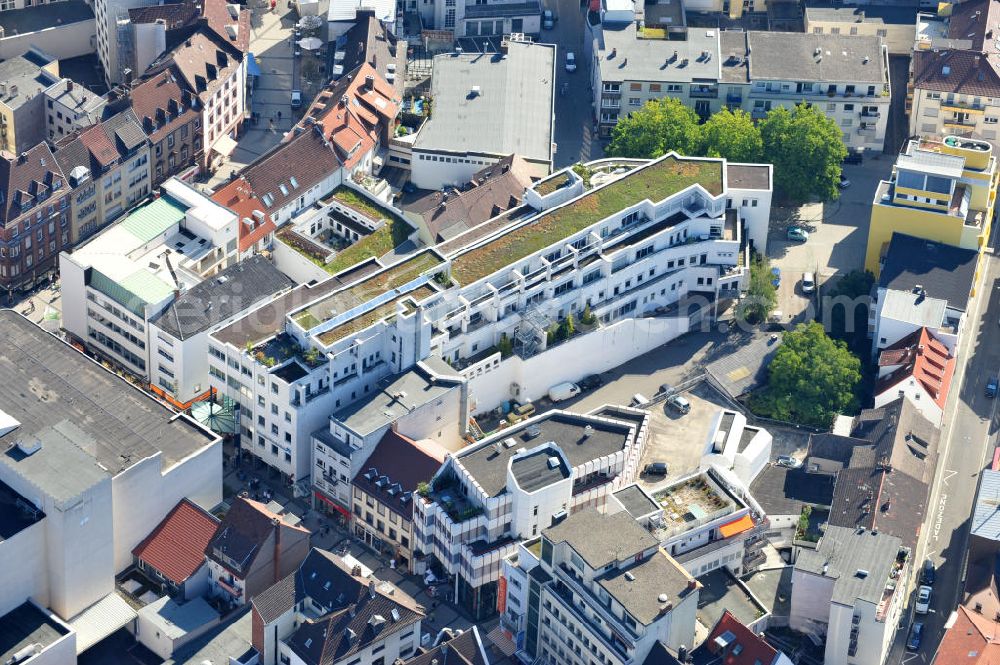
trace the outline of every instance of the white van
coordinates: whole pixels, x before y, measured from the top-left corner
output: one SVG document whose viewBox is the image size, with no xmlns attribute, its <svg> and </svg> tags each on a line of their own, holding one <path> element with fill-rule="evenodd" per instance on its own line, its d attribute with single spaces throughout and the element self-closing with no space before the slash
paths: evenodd
<svg viewBox="0 0 1000 665">
<path fill-rule="evenodd" d="M 639 393 L 637 393 L 632 396 L 631 406 L 636 407 L 644 407 L 650 404 L 650 400 L 646 397 Z"/>
<path fill-rule="evenodd" d="M 576 396 L 581 392 L 580 388 L 576 384 L 569 382 L 564 382 L 551 387 L 548 393 L 549 398 L 554 402 L 559 402 Z"/>
</svg>

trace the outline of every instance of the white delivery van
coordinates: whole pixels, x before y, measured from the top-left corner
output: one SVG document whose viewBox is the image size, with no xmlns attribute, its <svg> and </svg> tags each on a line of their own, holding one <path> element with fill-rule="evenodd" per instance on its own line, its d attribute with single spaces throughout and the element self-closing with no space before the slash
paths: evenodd
<svg viewBox="0 0 1000 665">
<path fill-rule="evenodd" d="M 551 387 L 548 393 L 550 399 L 554 402 L 559 402 L 573 397 L 580 394 L 581 390 L 576 384 L 568 382 L 564 382 Z"/>
</svg>

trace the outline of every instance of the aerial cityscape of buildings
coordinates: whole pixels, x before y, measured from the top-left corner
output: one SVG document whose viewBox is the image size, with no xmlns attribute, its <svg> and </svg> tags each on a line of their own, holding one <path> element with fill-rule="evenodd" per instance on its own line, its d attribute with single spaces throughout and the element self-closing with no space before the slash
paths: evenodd
<svg viewBox="0 0 1000 665">
<path fill-rule="evenodd" d="M 247 0 L 0 0 L 0 486 L 0 662 L 4 665 L 204 664 L 255 665 L 872 665 L 994 663 L 1000 625 L 1000 444 L 995 423 L 1000 371 L 998 272 L 993 243 L 1000 113 L 999 6 L 988 0 L 838 4 L 809 0 L 493 0 Z"/>
</svg>

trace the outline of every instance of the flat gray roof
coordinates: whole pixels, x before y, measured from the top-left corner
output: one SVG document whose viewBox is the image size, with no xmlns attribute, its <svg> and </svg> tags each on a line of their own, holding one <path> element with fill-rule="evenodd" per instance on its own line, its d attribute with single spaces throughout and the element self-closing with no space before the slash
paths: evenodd
<svg viewBox="0 0 1000 665">
<path fill-rule="evenodd" d="M 511 470 L 519 486 L 526 492 L 532 492 L 569 477 L 571 472 L 557 455 L 553 455 L 551 449 L 543 449 L 539 451 L 520 458 L 514 459 L 511 463 Z M 556 460 L 554 464 L 550 464 L 550 459 Z"/>
<path fill-rule="evenodd" d="M 779 347 L 781 342 L 779 333 L 779 340 L 772 342 L 769 335 L 747 336 L 741 345 L 735 346 L 733 352 L 722 355 L 708 364 L 707 369 L 732 398 L 736 398 L 765 384 L 767 367 Z"/>
<path fill-rule="evenodd" d="M 202 665 L 206 663 L 228 663 L 232 657 L 241 662 L 247 662 L 249 653 L 257 653 L 252 644 L 252 617 L 248 603 L 235 618 L 216 627 L 177 650 L 170 659 L 166 660 L 162 665 Z"/>
<path fill-rule="evenodd" d="M 628 513 L 634 518 L 638 518 L 655 512 L 660 509 L 660 506 L 640 488 L 638 484 L 632 484 L 619 490 L 612 495 L 620 502 Z"/>
<path fill-rule="evenodd" d="M 94 21 L 94 13 L 90 6 L 82 0 L 63 0 L 58 6 L 57 10 L 47 4 L 0 12 L 0 25 L 4 30 L 6 36 L 30 34 L 44 29 L 53 28 L 85 21 Z"/>
<path fill-rule="evenodd" d="M 586 508 L 571 515 L 561 522 L 542 531 L 542 535 L 554 544 L 565 543 L 581 556 L 592 569 L 600 570 L 610 563 L 621 562 L 633 559 L 635 555 L 659 544 L 658 539 L 640 525 L 626 512 L 607 514 L 602 513 L 593 508 Z"/>
<path fill-rule="evenodd" d="M 660 39 L 638 39 L 636 26 L 632 23 L 622 24 L 605 24 L 602 29 L 602 45 L 599 61 L 602 81 L 636 81 L 691 82 L 695 80 L 714 82 L 720 80 L 722 64 L 720 56 L 719 31 L 714 29 L 689 28 L 687 41 L 679 41 Z M 702 56 L 706 50 L 709 54 L 708 59 Z"/>
<path fill-rule="evenodd" d="M 470 474 L 489 496 L 495 496 L 503 492 L 506 486 L 508 460 L 521 448 L 529 449 L 551 443 L 559 447 L 573 468 L 592 460 L 601 458 L 623 449 L 633 435 L 634 428 L 624 423 L 610 421 L 600 418 L 550 410 L 539 418 L 520 423 L 455 454 L 455 460 Z M 537 427 L 539 434 L 533 438 L 527 430 L 532 426 Z M 501 442 L 512 437 L 516 443 L 508 448 Z M 585 429 L 589 424 L 594 430 L 587 436 Z"/>
<path fill-rule="evenodd" d="M 464 379 L 438 357 L 428 357 L 406 372 L 386 378 L 378 384 L 378 390 L 367 401 L 360 401 L 334 414 L 334 418 L 356 433 L 364 436 L 394 422 L 399 418 L 443 396 L 460 384 Z"/>
<path fill-rule="evenodd" d="M 881 40 L 874 36 L 824 35 L 800 33 L 751 31 L 747 34 L 750 54 L 750 78 L 755 81 L 760 80 L 861 83 L 883 84 L 888 82 L 883 60 Z M 820 50 L 820 55 L 815 55 L 816 48 Z"/>
<path fill-rule="evenodd" d="M 555 45 L 511 42 L 505 56 L 497 54 L 447 54 L 436 56 L 433 62 L 432 95 L 435 102 L 431 118 L 420 131 L 415 142 L 415 149 L 461 153 L 517 154 L 528 160 L 550 161 L 553 136 L 553 100 L 555 53 Z M 478 93 L 472 94 L 473 86 L 478 86 Z"/>
<path fill-rule="evenodd" d="M 40 68 L 45 64 L 41 58 L 41 54 L 35 51 L 29 51 L 25 53 L 0 62 L 0 81 L 6 82 L 6 90 L 0 97 L 0 101 L 12 108 L 18 108 L 29 99 L 49 88 L 61 79 Z M 51 11 L 51 7 L 47 5 L 41 8 Z M 16 87 L 16 95 L 11 91 Z"/>
<path fill-rule="evenodd" d="M 115 475 L 144 459 L 162 453 L 162 467 L 165 471 L 181 460 L 215 442 L 218 438 L 186 416 L 175 414 L 150 396 L 110 372 L 12 310 L 0 310 L 0 336 L 6 341 L 0 358 L 0 408 L 21 424 L 0 438 L 0 461 L 54 496 L 67 498 L 107 476 Z M 41 449 L 28 456 L 13 444 L 18 442 L 26 444 L 41 443 Z"/>
<path fill-rule="evenodd" d="M 807 21 L 822 21 L 826 22 L 837 21 L 855 23 L 866 23 L 882 25 L 899 25 L 916 28 L 917 6 L 885 6 L 867 5 L 863 6 L 821 5 L 805 7 L 805 16 Z"/>
<path fill-rule="evenodd" d="M 758 618 L 762 609 L 754 600 L 740 581 L 731 574 L 725 566 L 696 577 L 702 587 L 699 592 L 698 609 L 698 618 L 704 625 L 713 626 L 719 621 L 725 611 L 729 611 L 741 622 L 748 625 Z"/>
<path fill-rule="evenodd" d="M 41 644 L 43 648 L 47 648 L 67 634 L 68 630 L 63 626 L 54 621 L 44 612 L 31 602 L 25 602 L 0 618 L 0 663 L 7 663 L 13 655 L 22 649 L 32 644 Z"/>
<path fill-rule="evenodd" d="M 836 580 L 832 600 L 841 604 L 852 605 L 858 598 L 878 605 L 881 600 L 893 564 L 903 542 L 895 536 L 866 530 L 828 525 L 816 550 L 802 549 L 795 565 L 797 569 Z"/>
</svg>

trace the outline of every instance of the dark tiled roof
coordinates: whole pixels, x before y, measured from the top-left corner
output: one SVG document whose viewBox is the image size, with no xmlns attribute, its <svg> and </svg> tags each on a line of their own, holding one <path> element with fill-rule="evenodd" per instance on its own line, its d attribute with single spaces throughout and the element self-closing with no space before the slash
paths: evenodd
<svg viewBox="0 0 1000 665">
<path fill-rule="evenodd" d="M 948 38 L 956 40 L 972 40 L 971 49 L 975 51 L 984 51 L 987 39 L 992 38 L 994 32 L 1000 31 L 1000 10 L 992 0 L 968 0 L 953 5 L 948 22 Z"/>
<path fill-rule="evenodd" d="M 206 511 L 187 499 L 182 499 L 167 515 L 142 543 L 133 550 L 132 554 L 154 568 L 175 584 L 181 584 L 197 571 L 204 562 L 204 550 L 219 525 L 219 520 Z"/>
<path fill-rule="evenodd" d="M 911 292 L 918 284 L 923 287 L 927 296 L 947 301 L 949 307 L 964 311 L 967 305 L 979 256 L 976 250 L 964 249 L 899 233 L 893 233 L 879 278 L 879 288 Z"/>
<path fill-rule="evenodd" d="M 224 36 L 209 28 L 204 28 L 195 32 L 184 41 L 161 58 L 161 62 L 169 61 L 183 77 L 188 88 L 201 96 L 204 102 L 228 78 L 239 64 L 243 57 L 240 49 Z"/>
<path fill-rule="evenodd" d="M 412 519 L 412 495 L 420 482 L 429 482 L 444 460 L 444 449 L 434 451 L 425 444 L 416 442 L 390 429 L 386 432 L 369 457 L 362 470 L 353 478 L 353 484 L 367 494 L 376 498 L 391 510 L 408 520 Z M 377 471 L 373 478 L 368 478 L 370 469 Z M 382 477 L 388 481 L 382 486 L 377 485 Z M 411 492 L 411 498 L 404 501 L 404 496 Z"/>
<path fill-rule="evenodd" d="M 242 174 L 270 215 L 340 168 L 340 162 L 330 144 L 323 137 L 319 128 L 303 130 L 287 141 L 280 144 L 245 169 Z M 290 182 L 294 176 L 299 187 L 294 187 Z M 282 184 L 288 193 L 281 193 Z"/>
<path fill-rule="evenodd" d="M 863 440 L 866 444 L 848 446 L 850 455 L 846 468 L 838 472 L 828 524 L 852 528 L 861 527 L 878 530 L 900 538 L 905 545 L 912 547 L 915 543 L 925 515 L 929 489 L 938 457 L 939 431 L 922 416 L 907 398 L 900 398 L 884 407 L 863 411 L 855 420 L 851 438 L 855 441 Z"/>
<path fill-rule="evenodd" d="M 172 64 L 157 69 L 131 88 L 130 93 L 131 107 L 152 142 L 157 143 L 165 138 L 169 133 L 199 117 L 199 112 L 191 107 L 192 92 L 184 86 L 180 73 Z M 184 112 L 172 112 L 172 108 L 184 108 Z"/>
<path fill-rule="evenodd" d="M 190 1 L 186 2 L 163 4 L 144 7 L 131 8 L 128 12 L 130 21 L 134 24 L 151 23 L 162 20 L 165 24 L 167 30 L 172 30 L 192 23 L 198 18 L 200 11 L 197 2 Z"/>
<path fill-rule="evenodd" d="M 0 223 L 7 223 L 22 215 L 22 201 L 30 201 L 32 206 L 29 210 L 33 212 L 35 203 L 39 202 L 38 194 L 49 194 L 43 200 L 64 195 L 68 192 L 68 184 L 62 171 L 53 154 L 46 143 L 40 143 L 18 157 L 5 153 L 0 153 L 0 189 Z M 60 186 L 57 190 L 54 186 L 57 180 Z"/>
<path fill-rule="evenodd" d="M 172 302 L 166 309 L 150 321 L 176 338 L 183 340 L 203 332 L 212 326 L 278 293 L 293 287 L 295 283 L 282 273 L 265 257 L 257 255 L 237 263 L 211 278 L 204 280 Z"/>
<path fill-rule="evenodd" d="M 405 665 L 491 665 L 488 657 L 484 655 L 485 644 L 477 626 L 475 624 L 472 628 L 430 649 L 423 653 L 405 661 Z"/>
<path fill-rule="evenodd" d="M 245 576 L 261 548 L 276 528 L 293 529 L 309 533 L 304 528 L 291 526 L 281 521 L 280 517 L 270 511 L 262 503 L 239 497 L 234 502 L 205 549 L 205 555 L 229 569 L 233 568 L 228 563 L 217 558 L 213 553 L 217 549 L 241 569 L 230 571 Z"/>
<path fill-rule="evenodd" d="M 434 242 L 448 240 L 504 212 L 519 207 L 522 203 L 525 189 L 532 184 L 526 161 L 515 155 L 511 155 L 474 175 L 470 187 L 463 191 L 455 190 L 445 193 L 438 191 L 430 192 L 406 206 L 405 211 L 421 216 Z"/>
<path fill-rule="evenodd" d="M 202 14 L 207 21 L 209 27 L 223 40 L 242 53 L 246 53 L 250 40 L 251 18 L 251 10 L 243 5 L 227 2 L 227 0 L 202 0 Z M 235 5 L 238 9 L 238 17 L 234 20 L 228 10 Z M 235 38 L 231 37 L 226 26 L 237 26 Z"/>
<path fill-rule="evenodd" d="M 792 515 L 800 513 L 804 504 L 829 506 L 832 502 L 834 486 L 834 477 L 827 474 L 811 474 L 802 469 L 790 469 L 777 465 L 769 465 L 759 474 L 750 487 L 751 494 L 767 515 Z"/>
<path fill-rule="evenodd" d="M 916 89 L 924 89 L 933 91 L 986 97 L 1000 96 L 1000 59 L 997 55 L 968 50 L 939 50 L 939 52 L 917 50 L 913 53 L 912 70 L 912 80 Z"/>
<path fill-rule="evenodd" d="M 405 78 L 407 44 L 406 40 L 400 40 L 377 19 L 373 10 L 365 10 L 359 9 L 356 14 L 355 24 L 344 34 L 344 47 L 345 57 L 343 62 L 344 72 L 350 72 L 366 62 L 372 63 L 379 75 L 385 80 L 390 71 L 389 65 L 395 65 L 393 86 L 400 97 L 403 93 Z"/>
</svg>

